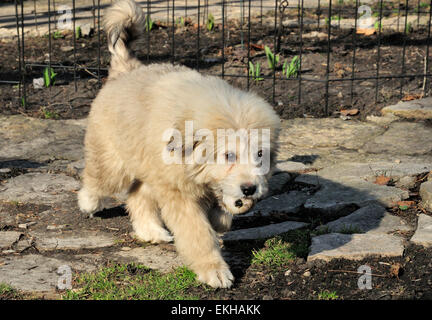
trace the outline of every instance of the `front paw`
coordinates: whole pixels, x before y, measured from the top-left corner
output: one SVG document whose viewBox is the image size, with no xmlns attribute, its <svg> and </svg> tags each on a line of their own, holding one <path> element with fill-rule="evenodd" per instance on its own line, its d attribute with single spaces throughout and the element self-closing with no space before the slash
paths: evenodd
<svg viewBox="0 0 432 320">
<path fill-rule="evenodd" d="M 199 268 L 196 272 L 198 276 L 198 280 L 209 285 L 214 288 L 227 288 L 231 287 L 234 280 L 234 278 L 227 265 L 223 264 L 218 266 L 213 265 L 209 265 Z"/>
</svg>

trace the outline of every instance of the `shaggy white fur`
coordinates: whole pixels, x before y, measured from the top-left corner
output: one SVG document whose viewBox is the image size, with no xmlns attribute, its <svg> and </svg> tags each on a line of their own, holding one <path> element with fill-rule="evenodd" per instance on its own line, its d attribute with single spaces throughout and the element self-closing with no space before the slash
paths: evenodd
<svg viewBox="0 0 432 320">
<path fill-rule="evenodd" d="M 268 129 L 270 133 L 269 144 L 260 139 L 260 155 L 267 153 L 272 165 L 275 157 L 280 120 L 270 105 L 255 94 L 236 89 L 217 77 L 206 76 L 185 67 L 164 64 L 142 65 L 128 49 L 129 41 L 143 30 L 143 11 L 131 0 L 120 0 L 107 10 L 104 20 L 112 57 L 109 78 L 92 104 L 85 141 L 86 166 L 83 175 L 83 185 L 78 197 L 81 210 L 90 214 L 101 208 L 103 198 L 128 190 L 127 206 L 135 233 L 139 239 L 155 243 L 173 240 L 165 225 L 174 236 L 176 248 L 184 260 L 197 275 L 200 280 L 214 287 L 228 287 L 232 285 L 233 277 L 228 266 L 221 256 L 216 233 L 227 230 L 231 227 L 232 214 L 243 213 L 250 209 L 257 200 L 267 192 L 267 180 L 271 174 L 271 170 L 265 175 L 255 173 L 258 165 L 256 154 L 250 154 L 247 163 L 193 163 L 167 164 L 162 158 L 169 142 L 163 139 L 166 130 L 175 129 L 185 137 L 185 122 L 192 122 L 194 131 L 204 129 L 217 135 L 218 129 L 248 130 L 255 129 Z M 192 150 L 183 149 L 181 153 L 185 158 L 198 152 L 199 147 L 208 146 L 211 141 L 204 139 L 194 143 Z M 206 149 L 207 156 L 227 156 L 227 151 L 212 145 L 210 149 Z M 229 154 L 238 156 L 241 151 L 229 150 Z"/>
</svg>

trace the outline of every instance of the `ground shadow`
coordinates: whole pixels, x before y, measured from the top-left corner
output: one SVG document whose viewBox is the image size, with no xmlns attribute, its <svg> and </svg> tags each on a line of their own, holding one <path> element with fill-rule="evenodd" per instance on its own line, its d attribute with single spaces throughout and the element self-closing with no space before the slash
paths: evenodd
<svg viewBox="0 0 432 320">
<path fill-rule="evenodd" d="M 383 202 L 379 196 L 371 190 L 377 188 L 395 188 L 388 186 L 378 186 L 371 183 L 370 191 L 365 187 L 359 189 L 333 181 L 316 176 L 310 175 L 311 179 L 309 179 L 317 188 L 296 213 L 271 212 L 266 218 L 257 213 L 256 217 L 261 220 L 262 225 L 292 220 L 305 222 L 309 224 L 306 228 L 300 229 L 296 231 L 291 231 L 281 235 L 282 239 L 295 239 L 305 234 L 309 235 L 303 241 L 309 248 L 311 244 L 312 236 L 317 236 L 329 233 L 336 233 L 343 234 L 338 240 L 336 244 L 332 243 L 334 250 L 351 242 L 355 233 L 366 233 L 381 227 L 382 220 L 384 216 L 384 210 L 390 213 L 390 209 L 388 201 Z M 254 250 L 257 251 L 265 248 L 265 240 L 256 240 L 252 241 L 245 241 L 240 244 L 232 242 L 228 243 L 225 247 L 228 252 L 233 255 L 238 255 L 242 258 L 233 261 L 229 261 L 230 267 L 234 269 L 238 278 L 243 277 L 248 269 L 251 265 Z M 384 209 L 381 214 L 378 214 L 371 219 L 368 217 L 368 223 L 363 223 L 348 225 L 344 228 L 333 231 L 328 230 L 324 231 L 319 231 L 317 227 L 321 226 L 330 222 L 349 215 L 361 208 L 373 204 L 380 206 Z M 297 191 L 303 187 L 308 186 L 308 183 L 299 183 L 290 181 L 283 189 L 281 193 Z M 296 254 L 297 258 L 307 259 L 309 252 L 302 250 Z M 236 230 L 236 224 L 240 224 L 244 228 L 248 228 L 243 222 L 243 217 L 234 220 L 233 226 Z M 314 200 L 318 197 L 321 204 L 320 208 L 313 206 Z M 295 156 L 291 158 L 305 160 L 300 156 Z M 323 251 L 315 251 L 314 254 L 319 253 Z M 290 173 L 298 176 L 298 174 L 291 172 Z M 323 209 L 327 204 L 327 210 Z M 292 238 L 296 232 L 300 232 Z M 294 188 L 293 184 L 298 184 Z M 284 214 L 287 219 L 283 219 Z M 276 193 L 275 198 L 279 197 Z"/>
<path fill-rule="evenodd" d="M 112 218 L 128 216 L 128 213 L 124 205 L 120 205 L 122 206 L 118 206 L 110 208 L 106 208 L 101 211 L 97 212 L 92 216 L 96 218 L 107 219 L 112 219 Z"/>
</svg>

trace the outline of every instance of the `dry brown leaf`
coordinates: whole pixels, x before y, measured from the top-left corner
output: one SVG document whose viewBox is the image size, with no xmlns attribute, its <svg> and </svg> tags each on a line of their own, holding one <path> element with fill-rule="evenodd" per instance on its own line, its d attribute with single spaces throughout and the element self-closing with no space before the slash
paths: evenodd
<svg viewBox="0 0 432 320">
<path fill-rule="evenodd" d="M 383 176 L 385 175 L 379 175 L 381 176 L 377 176 L 376 179 L 374 183 L 380 185 L 386 185 L 390 182 L 391 178 L 389 177 Z"/>
<path fill-rule="evenodd" d="M 376 30 L 373 28 L 368 28 L 362 29 L 364 28 L 361 28 L 357 29 L 357 34 L 361 34 L 366 36 L 370 36 L 376 33 Z"/>
<path fill-rule="evenodd" d="M 390 269 L 390 275 L 399 279 L 399 277 L 402 273 L 403 269 L 401 264 L 400 263 L 396 263 L 392 265 Z"/>
<path fill-rule="evenodd" d="M 224 49 L 224 53 L 225 57 L 227 55 L 232 55 L 233 53 L 233 47 L 229 46 L 231 47 L 225 47 Z M 222 56 L 222 50 L 220 49 L 217 54 L 217 56 L 220 56 L 218 57 Z"/>
<path fill-rule="evenodd" d="M 264 50 L 264 45 L 262 45 L 251 43 L 250 46 L 250 48 L 256 50 L 256 51 L 260 51 Z"/>
<path fill-rule="evenodd" d="M 414 205 L 416 203 L 413 201 L 398 201 L 397 204 L 399 206 L 405 206 L 410 207 Z"/>
<path fill-rule="evenodd" d="M 343 78 L 345 75 L 345 70 L 341 69 L 339 70 L 338 71 L 337 69 L 336 74 L 338 78 Z"/>
<path fill-rule="evenodd" d="M 358 114 L 359 113 L 359 109 L 355 108 L 356 109 L 346 109 L 340 110 L 341 115 L 346 116 L 354 116 Z"/>
<path fill-rule="evenodd" d="M 402 99 L 402 101 L 410 101 L 414 100 L 421 99 L 423 95 L 421 94 L 406 94 Z"/>
<path fill-rule="evenodd" d="M 333 67 L 335 71 L 340 70 L 342 69 L 343 71 L 343 65 L 341 63 L 337 62 L 335 62 L 333 66 Z"/>
</svg>

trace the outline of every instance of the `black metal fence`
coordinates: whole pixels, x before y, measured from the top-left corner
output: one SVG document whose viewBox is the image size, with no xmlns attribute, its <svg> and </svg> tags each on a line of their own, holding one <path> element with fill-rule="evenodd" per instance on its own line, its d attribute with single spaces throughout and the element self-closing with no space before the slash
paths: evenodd
<svg viewBox="0 0 432 320">
<path fill-rule="evenodd" d="M 157 1 L 138 1 L 148 17 L 146 31 L 139 48 L 140 56 L 144 63 L 167 61 L 186 64 L 203 72 L 214 74 L 233 82 L 239 86 L 258 91 L 278 108 L 297 110 L 296 116 L 318 110 L 325 115 L 342 108 L 364 108 L 401 99 L 409 95 L 428 96 L 430 88 L 430 38 L 432 10 L 432 0 L 369 1 L 365 4 L 359 0 L 318 0 L 314 2 L 305 0 L 220 0 L 216 1 L 202 0 L 161 0 Z M 24 10 L 24 1 L 15 0 L 16 47 L 18 52 L 17 71 L 7 77 L 0 77 L 0 85 L 18 85 L 18 99 L 22 109 L 28 107 L 28 98 L 34 76 L 44 70 L 59 72 L 78 90 L 78 81 L 85 81 L 88 77 L 97 79 L 96 86 L 101 86 L 107 73 L 107 63 L 104 37 L 99 21 L 108 2 L 99 0 L 89 0 L 86 5 L 77 6 L 75 0 L 69 1 L 72 26 L 72 63 L 59 62 L 53 42 L 57 32 L 56 23 L 59 18 L 58 1 L 47 0 L 47 10 L 38 13 L 35 0 L 33 12 L 29 13 Z M 90 65 L 85 65 L 78 57 L 80 35 L 77 31 L 77 14 L 89 13 L 92 29 L 91 37 L 96 44 Z M 35 61 L 27 51 L 28 29 L 40 27 L 47 24 L 47 35 L 39 40 L 46 42 L 47 60 Z M 166 39 L 162 46 L 158 40 Z M 370 102 L 364 102 L 366 95 Z"/>
</svg>

